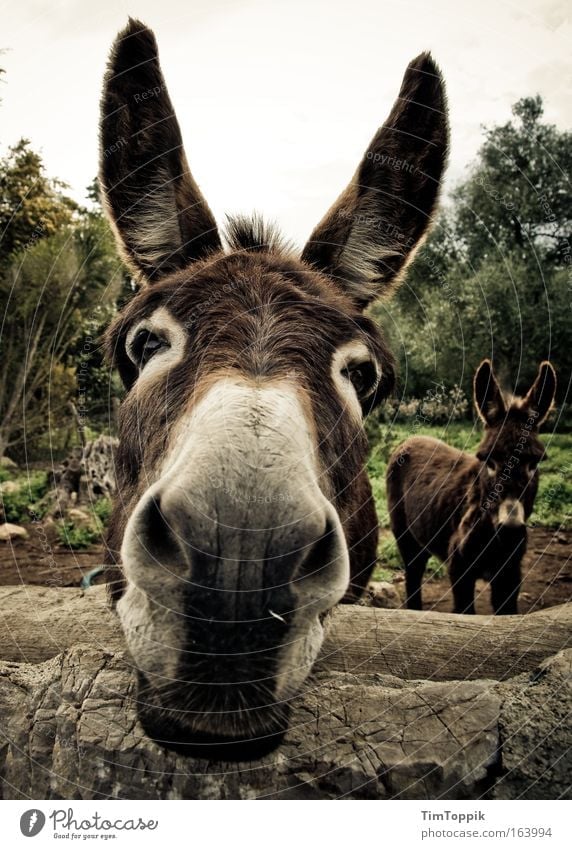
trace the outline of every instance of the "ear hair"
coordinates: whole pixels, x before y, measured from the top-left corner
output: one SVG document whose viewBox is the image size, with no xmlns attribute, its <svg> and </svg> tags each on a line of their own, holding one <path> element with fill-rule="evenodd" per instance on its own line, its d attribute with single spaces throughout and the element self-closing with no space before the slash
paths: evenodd
<svg viewBox="0 0 572 849">
<path fill-rule="evenodd" d="M 531 410 L 536 412 L 539 416 L 534 426 L 537 428 L 541 426 L 548 416 L 553 405 L 557 384 L 557 380 L 555 370 L 549 361 L 543 361 L 539 367 L 537 376 L 532 386 L 524 399 L 524 405 Z"/>
<path fill-rule="evenodd" d="M 488 426 L 492 426 L 505 417 L 507 410 L 503 395 L 495 376 L 492 364 L 489 359 L 483 359 L 476 371 L 473 384 L 474 394 L 474 404 L 477 412 L 482 421 Z"/>
<path fill-rule="evenodd" d="M 139 21 L 130 19 L 127 27 L 118 34 L 112 49 L 105 78 L 101 106 L 100 159 L 100 181 L 105 209 L 115 231 L 119 246 L 128 264 L 148 281 L 156 280 L 222 246 L 214 218 L 190 172 L 183 149 L 181 133 L 159 64 L 157 46 L 153 32 Z"/>
</svg>

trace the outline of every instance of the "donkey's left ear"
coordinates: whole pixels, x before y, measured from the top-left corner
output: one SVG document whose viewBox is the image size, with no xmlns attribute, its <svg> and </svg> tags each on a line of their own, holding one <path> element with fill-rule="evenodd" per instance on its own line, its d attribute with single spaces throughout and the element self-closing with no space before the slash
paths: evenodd
<svg viewBox="0 0 572 849">
<path fill-rule="evenodd" d="M 501 389 L 495 376 L 492 364 L 489 359 L 484 359 L 477 368 L 473 382 L 474 405 L 479 416 L 487 426 L 492 427 L 504 418 L 507 412 L 506 406 Z"/>
<path fill-rule="evenodd" d="M 398 98 L 385 124 L 379 129 L 348 187 L 313 232 L 302 254 L 302 259 L 330 275 L 362 307 L 397 284 L 401 274 L 414 255 L 428 229 L 438 196 L 448 150 L 448 126 L 446 97 L 442 75 L 429 53 L 423 53 L 411 62 L 406 71 Z"/>
<path fill-rule="evenodd" d="M 539 427 L 546 419 L 551 409 L 555 397 L 557 382 L 555 370 L 549 361 L 544 361 L 540 364 L 537 376 L 531 388 L 527 394 L 524 401 L 525 405 L 529 410 L 538 414 L 538 417 L 535 423 L 535 427 Z"/>
<path fill-rule="evenodd" d="M 116 233 L 119 247 L 128 264 L 148 281 L 154 281 L 221 246 L 215 220 L 189 169 L 183 148 L 181 133 L 159 64 L 157 44 L 152 31 L 139 21 L 130 19 L 127 27 L 119 33 L 113 46 L 105 78 L 101 106 L 100 161 L 100 181 L 105 209 Z"/>
</svg>

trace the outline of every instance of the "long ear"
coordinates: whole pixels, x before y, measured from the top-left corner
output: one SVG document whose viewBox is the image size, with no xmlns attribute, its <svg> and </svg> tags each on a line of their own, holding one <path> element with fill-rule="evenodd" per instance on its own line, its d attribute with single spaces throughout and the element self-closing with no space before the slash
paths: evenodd
<svg viewBox="0 0 572 849">
<path fill-rule="evenodd" d="M 152 31 L 139 21 L 130 19 L 127 27 L 119 33 L 114 43 L 105 77 L 101 106 L 100 147 L 100 180 L 105 206 L 125 258 L 133 269 L 149 280 L 156 280 L 221 246 L 214 218 L 189 170 L 183 148 L 181 134 L 159 65 L 157 45 Z"/>
<path fill-rule="evenodd" d="M 532 412 L 536 412 L 538 417 L 535 423 L 535 427 L 539 427 L 546 419 L 553 403 L 556 391 L 557 382 L 555 370 L 549 361 L 544 361 L 540 364 L 537 376 L 531 388 L 524 399 L 524 405 Z"/>
<path fill-rule="evenodd" d="M 411 260 L 429 226 L 438 196 L 448 150 L 448 127 L 446 98 L 443 79 L 429 53 L 423 53 L 411 62 L 406 71 L 398 98 L 385 124 L 379 129 L 349 185 L 313 232 L 302 254 L 302 258 L 335 278 L 359 306 L 363 306 L 398 282 L 400 274 Z"/>
<path fill-rule="evenodd" d="M 491 361 L 485 358 L 479 366 L 474 377 L 474 403 L 478 414 L 485 424 L 492 426 L 504 417 L 507 411 L 501 390 L 495 377 Z"/>
</svg>

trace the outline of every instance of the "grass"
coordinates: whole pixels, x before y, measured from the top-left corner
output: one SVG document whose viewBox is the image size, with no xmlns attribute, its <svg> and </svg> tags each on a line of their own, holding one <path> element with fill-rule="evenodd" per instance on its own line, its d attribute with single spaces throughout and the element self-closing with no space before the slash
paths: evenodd
<svg viewBox="0 0 572 849">
<path fill-rule="evenodd" d="M 48 490 L 47 472 L 37 471 L 24 476 L 17 477 L 11 476 L 11 480 L 19 487 L 12 492 L 2 492 L 0 502 L 4 515 L 5 521 L 17 524 L 30 521 L 30 514 L 33 509 L 35 515 L 42 517 L 43 513 L 42 507 L 39 503 Z"/>
<path fill-rule="evenodd" d="M 370 443 L 371 447 L 368 468 L 381 529 L 380 542 L 378 552 L 379 562 L 374 575 L 375 580 L 391 580 L 395 572 L 403 568 L 395 539 L 390 530 L 385 485 L 387 463 L 395 448 L 411 435 L 427 435 L 440 439 L 457 448 L 473 453 L 481 440 L 481 430 L 479 425 L 468 422 L 454 422 L 447 425 L 418 427 L 414 424 L 379 424 L 369 428 Z M 529 524 L 553 528 L 572 529 L 572 475 L 572 435 L 565 433 L 549 433 L 540 435 L 547 452 L 546 459 L 541 463 L 539 487 L 534 510 Z M 435 577 L 441 577 L 446 573 L 442 562 L 433 557 L 429 561 L 427 571 Z"/>
<path fill-rule="evenodd" d="M 74 550 L 85 549 L 101 540 L 112 512 L 112 504 L 110 498 L 100 498 L 90 506 L 91 523 L 79 526 L 64 520 L 58 527 L 58 534 L 61 543 Z"/>
<path fill-rule="evenodd" d="M 561 433 L 544 435 L 543 440 L 546 447 L 546 457 L 540 465 L 540 483 L 533 513 L 531 517 L 531 524 L 568 529 L 572 529 L 572 484 L 569 480 L 572 476 L 572 435 Z"/>
<path fill-rule="evenodd" d="M 100 529 L 93 527 L 77 527 L 71 522 L 63 521 L 58 526 L 58 534 L 60 542 L 67 547 L 74 550 L 87 549 L 100 538 Z"/>
<path fill-rule="evenodd" d="M 104 528 L 107 524 L 111 515 L 112 509 L 112 504 L 111 499 L 104 497 L 95 502 L 92 507 L 92 512 L 97 520 L 101 523 Z"/>
</svg>

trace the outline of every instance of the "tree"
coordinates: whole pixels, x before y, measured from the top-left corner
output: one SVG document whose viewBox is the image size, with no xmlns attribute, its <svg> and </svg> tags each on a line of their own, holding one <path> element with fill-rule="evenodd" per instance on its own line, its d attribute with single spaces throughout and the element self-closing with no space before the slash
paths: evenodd
<svg viewBox="0 0 572 849">
<path fill-rule="evenodd" d="M 63 227 L 71 222 L 76 204 L 63 193 L 65 186 L 62 182 L 48 178 L 45 174 L 40 155 L 33 151 L 28 140 L 22 138 L 17 144 L 9 149 L 7 156 L 0 161 L 0 270 L 4 270 L 14 254 L 32 246 L 39 240 L 54 235 Z"/>
<path fill-rule="evenodd" d="M 567 339 L 569 331 L 572 216 L 567 178 L 572 166 L 572 134 L 542 122 L 543 109 L 540 97 L 523 98 L 514 105 L 511 122 L 485 130 L 485 138 L 467 179 L 456 187 L 392 304 L 375 307 L 376 316 L 385 324 L 399 358 L 406 394 L 423 396 L 436 382 L 451 386 L 457 382 L 470 394 L 473 371 L 484 356 L 493 357 L 499 372 L 513 390 L 533 378 L 539 360 L 550 356 L 559 372 L 559 401 L 565 398 L 572 368 L 572 354 Z"/>
<path fill-rule="evenodd" d="M 537 96 L 520 99 L 513 107 L 513 121 L 485 130 L 485 139 L 468 179 L 458 187 L 453 196 L 456 206 L 456 238 L 464 247 L 466 261 L 475 269 L 484 260 L 514 252 L 529 265 L 548 263 L 558 268 L 571 261 L 572 207 L 570 203 L 570 174 L 572 170 L 572 133 L 560 131 L 553 125 L 542 122 L 543 106 L 541 98 Z"/>
<path fill-rule="evenodd" d="M 68 201 L 59 182 L 45 178 L 40 157 L 24 142 L 14 148 L 0 164 L 0 180 L 5 188 L 1 211 L 6 237 L 2 242 L 0 269 L 0 364 L 0 457 L 9 447 L 23 453 L 34 447 L 40 437 L 49 438 L 66 422 L 71 423 L 72 414 L 71 401 L 80 406 L 88 395 L 85 386 L 90 377 L 89 372 L 83 374 L 84 390 L 77 385 L 82 372 L 82 357 L 99 357 L 99 341 L 93 334 L 107 322 L 123 281 L 124 273 L 116 253 L 113 238 L 100 209 L 84 209 Z"/>
</svg>

